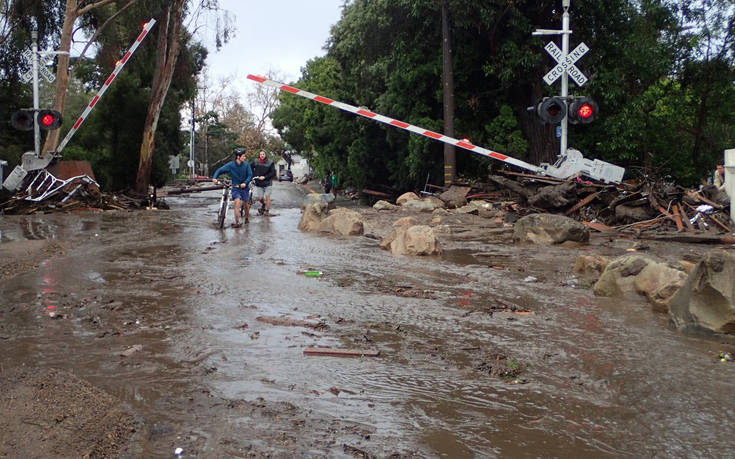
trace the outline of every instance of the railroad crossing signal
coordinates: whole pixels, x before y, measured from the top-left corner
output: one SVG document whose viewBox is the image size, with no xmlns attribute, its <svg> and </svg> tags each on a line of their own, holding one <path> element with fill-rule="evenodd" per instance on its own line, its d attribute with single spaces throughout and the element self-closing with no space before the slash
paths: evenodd
<svg viewBox="0 0 735 459">
<path fill-rule="evenodd" d="M 573 124 L 587 124 L 592 122 L 598 114 L 599 109 L 597 104 L 592 98 L 581 96 L 583 97 L 575 97 L 569 106 L 568 117 L 569 122 Z"/>
<path fill-rule="evenodd" d="M 33 130 L 34 126 L 33 110 L 18 110 L 12 114 L 11 119 L 11 123 L 12 127 L 18 130 L 24 131 L 28 131 Z"/>
<path fill-rule="evenodd" d="M 60 128 L 62 124 L 63 120 L 61 113 L 55 110 L 49 110 L 46 109 L 38 111 L 37 118 L 39 126 L 42 130 L 54 130 Z"/>
<path fill-rule="evenodd" d="M 565 60 L 562 59 L 564 53 L 554 42 L 550 41 L 544 48 L 547 52 L 558 64 L 547 73 L 543 78 L 548 85 L 552 85 L 558 78 L 562 76 L 565 70 L 570 78 L 572 78 L 578 86 L 582 86 L 589 80 L 574 64 L 589 51 L 588 46 L 582 42 L 572 51 L 567 55 Z"/>
<path fill-rule="evenodd" d="M 567 106 L 565 100 L 560 97 L 545 97 L 535 105 L 536 114 L 546 123 L 553 124 L 559 123 L 567 114 Z M 533 109 L 534 107 L 529 107 Z"/>
<path fill-rule="evenodd" d="M 34 129 L 34 118 L 37 122 L 41 130 L 52 130 L 60 128 L 63 121 L 61 113 L 55 110 L 51 110 L 45 109 L 37 111 L 33 109 L 23 109 L 13 113 L 11 117 L 11 124 L 13 128 L 23 131 L 29 131 Z"/>
</svg>

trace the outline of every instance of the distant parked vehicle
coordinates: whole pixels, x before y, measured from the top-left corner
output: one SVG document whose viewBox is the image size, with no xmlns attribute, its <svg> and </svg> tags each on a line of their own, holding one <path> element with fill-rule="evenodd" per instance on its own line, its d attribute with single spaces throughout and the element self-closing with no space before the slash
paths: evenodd
<svg viewBox="0 0 735 459">
<path fill-rule="evenodd" d="M 293 181 L 293 175 L 291 171 L 286 169 L 282 170 L 281 170 L 278 176 L 278 181 Z"/>
</svg>

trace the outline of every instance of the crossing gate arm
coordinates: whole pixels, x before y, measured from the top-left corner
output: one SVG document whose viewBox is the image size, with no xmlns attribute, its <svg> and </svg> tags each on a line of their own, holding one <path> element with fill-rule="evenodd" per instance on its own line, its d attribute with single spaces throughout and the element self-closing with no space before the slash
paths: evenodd
<svg viewBox="0 0 735 459">
<path fill-rule="evenodd" d="M 259 76 L 249 74 L 247 78 L 258 83 L 309 99 L 376 121 L 412 132 L 436 140 L 462 148 L 479 155 L 497 160 L 540 174 L 544 174 L 544 169 L 526 162 L 476 145 L 464 140 L 460 140 L 429 130 L 373 112 L 364 108 L 357 107 L 300 89 Z"/>
<path fill-rule="evenodd" d="M 139 35 L 121 59 L 117 63 L 113 71 L 106 80 L 96 95 L 92 99 L 59 145 L 56 150 L 57 154 L 61 152 L 75 134 L 112 83 L 141 43 L 146 38 L 150 31 L 156 23 L 155 19 L 151 18 L 148 22 L 144 24 L 143 28 Z"/>
</svg>

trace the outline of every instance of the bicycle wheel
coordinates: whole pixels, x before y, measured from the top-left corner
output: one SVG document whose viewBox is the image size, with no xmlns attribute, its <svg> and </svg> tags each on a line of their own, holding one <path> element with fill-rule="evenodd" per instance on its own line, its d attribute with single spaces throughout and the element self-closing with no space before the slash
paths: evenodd
<svg viewBox="0 0 735 459">
<path fill-rule="evenodd" d="M 220 207 L 218 213 L 218 218 L 217 223 L 219 228 L 223 230 L 228 206 L 228 200 L 229 194 L 226 188 L 221 201 Z"/>
</svg>

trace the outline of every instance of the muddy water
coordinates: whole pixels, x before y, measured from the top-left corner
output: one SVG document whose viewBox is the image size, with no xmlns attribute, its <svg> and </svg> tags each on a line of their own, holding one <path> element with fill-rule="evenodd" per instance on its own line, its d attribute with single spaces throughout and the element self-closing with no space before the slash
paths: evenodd
<svg viewBox="0 0 735 459">
<path fill-rule="evenodd" d="M 728 457 L 735 447 L 730 427 L 735 419 L 735 399 L 731 396 L 735 365 L 719 363 L 713 356 L 733 344 L 683 335 L 670 329 L 665 316 L 653 313 L 640 299 L 610 300 L 596 298 L 570 274 L 577 248 L 524 248 L 476 242 L 453 246 L 440 258 L 393 257 L 368 238 L 334 238 L 298 232 L 300 187 L 280 183 L 275 186 L 273 218 L 253 216 L 247 228 L 218 230 L 213 227 L 217 195 L 206 194 L 170 199 L 171 211 L 15 217 L 0 217 L 0 240 L 9 246 L 24 241 L 60 241 L 63 252 L 2 283 L 3 334 L 1 365 L 34 364 L 68 369 L 127 402 L 146 424 L 131 452 L 133 456 L 167 456 L 180 444 L 195 457 L 237 456 L 250 447 L 282 457 L 350 457 L 343 443 L 380 457 L 395 453 L 425 457 Z M 303 348 L 319 346 L 378 349 L 381 357 L 348 359 L 304 356 Z M 231 411 L 232 402 L 285 403 L 284 412 L 264 424 L 251 413 Z M 324 324 L 316 328 L 271 325 L 257 318 L 279 317 Z M 522 372 L 510 378 L 491 374 L 500 357 Z M 310 436 L 295 443 L 277 442 L 271 431 L 292 431 Z M 295 421 L 320 419 L 314 428 L 298 431 Z M 118 354 L 138 344 L 142 349 L 128 358 Z M 306 269 L 323 271 L 319 279 L 302 275 Z M 602 244 L 594 249 L 614 253 L 617 248 Z M 516 307 L 530 314 L 512 313 Z"/>
</svg>

